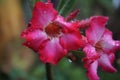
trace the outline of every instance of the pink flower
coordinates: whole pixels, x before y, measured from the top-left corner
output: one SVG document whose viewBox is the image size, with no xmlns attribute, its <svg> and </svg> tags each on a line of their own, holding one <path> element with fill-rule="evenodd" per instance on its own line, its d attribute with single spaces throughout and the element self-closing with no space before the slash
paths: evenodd
<svg viewBox="0 0 120 80">
<path fill-rule="evenodd" d="M 89 19 L 89 27 L 87 27 L 86 32 L 86 36 L 88 40 L 88 44 L 84 47 L 83 51 L 85 52 L 86 56 L 83 60 L 85 63 L 85 68 L 87 68 L 87 75 L 89 79 L 90 80 L 99 80 L 99 78 L 97 74 L 97 67 L 100 66 L 104 71 L 111 72 L 116 72 L 116 70 L 112 65 L 113 62 L 115 58 L 115 55 L 114 54 L 116 50 L 120 49 L 120 41 L 113 40 L 112 37 L 112 32 L 109 30 L 105 28 L 106 23 L 108 19 L 107 17 L 99 16 L 94 16 Z"/>
<path fill-rule="evenodd" d="M 28 24 L 28 28 L 22 32 L 21 36 L 26 39 L 26 43 L 25 41 L 24 45 L 30 48 L 39 53 L 39 57 L 42 62 L 47 63 L 57 64 L 61 59 L 62 58 L 66 55 L 68 50 L 75 50 L 80 48 L 84 46 L 85 45 L 85 41 L 82 39 L 82 35 L 80 34 L 78 29 L 76 29 L 78 25 L 79 22 L 78 21 L 68 22 L 66 19 L 59 15 L 57 11 L 55 9 L 54 11 L 53 4 L 49 2 L 51 1 L 49 0 L 45 3 L 41 2 L 37 2 L 33 10 L 33 15 L 29 25 Z M 69 21 L 70 21 L 71 17 L 70 16 Z"/>
</svg>

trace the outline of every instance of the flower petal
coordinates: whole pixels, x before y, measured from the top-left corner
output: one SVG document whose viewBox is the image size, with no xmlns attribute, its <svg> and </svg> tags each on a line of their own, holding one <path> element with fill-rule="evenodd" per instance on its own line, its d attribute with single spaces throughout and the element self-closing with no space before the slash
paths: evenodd
<svg viewBox="0 0 120 80">
<path fill-rule="evenodd" d="M 43 32 L 41 30 L 37 29 L 27 28 L 29 29 L 24 30 L 21 35 L 21 37 L 26 39 L 26 42 L 24 42 L 24 45 L 34 50 L 34 51 L 38 51 L 39 49 L 39 47 L 43 41 L 47 39 L 47 35 Z"/>
<path fill-rule="evenodd" d="M 102 47 L 102 50 L 107 53 L 115 52 L 117 49 L 120 49 L 120 41 L 116 41 L 112 39 L 112 32 L 106 29 L 103 34 L 102 39 L 101 37 L 100 43 Z"/>
<path fill-rule="evenodd" d="M 115 54 L 114 53 L 110 53 L 109 55 L 108 53 L 108 57 L 112 65 L 113 61 L 114 63 L 115 58 Z"/>
<path fill-rule="evenodd" d="M 110 59 L 108 55 L 102 52 L 100 52 L 101 56 L 99 60 L 98 59 L 99 66 L 105 71 L 114 73 L 112 72 L 116 72 L 116 70 L 111 64 L 111 63 Z"/>
<path fill-rule="evenodd" d="M 90 26 L 90 20 L 88 19 L 84 19 L 86 20 L 81 20 L 79 23 L 79 28 L 86 28 Z"/>
<path fill-rule="evenodd" d="M 107 17 L 99 16 L 93 16 L 95 17 L 91 17 L 90 20 L 90 24 L 88 25 L 90 25 L 86 30 L 86 37 L 87 37 L 89 42 L 93 45 L 98 41 L 99 41 L 99 40 L 103 34 L 103 33 L 105 29 L 105 25 L 108 19 Z"/>
<path fill-rule="evenodd" d="M 55 22 L 59 25 L 64 29 L 74 30 L 78 29 L 79 25 L 80 27 L 79 21 L 76 20 L 76 21 L 67 22 L 64 17 L 63 17 L 59 15 L 58 15 L 56 19 L 55 18 Z"/>
<path fill-rule="evenodd" d="M 42 49 L 41 47 L 39 51 L 40 57 L 40 59 L 45 63 L 50 63 L 54 64 L 54 65 L 58 63 L 61 59 L 62 58 L 67 54 L 67 51 L 60 45 L 59 40 L 58 38 L 55 38 L 51 40 L 46 42 L 43 46 L 42 44 Z"/>
<path fill-rule="evenodd" d="M 85 40 L 84 39 L 78 31 L 74 31 L 76 32 L 66 33 L 64 33 L 60 38 L 60 42 L 65 49 L 70 50 L 75 50 L 80 48 L 84 46 L 85 44 Z"/>
<path fill-rule="evenodd" d="M 99 78 L 97 74 L 98 62 L 97 60 L 95 61 L 88 67 L 87 76 L 89 79 L 90 80 L 99 80 Z"/>
<path fill-rule="evenodd" d="M 66 21 L 70 21 L 76 17 L 80 11 L 79 9 L 77 10 L 75 10 L 68 15 L 65 19 Z"/>
<path fill-rule="evenodd" d="M 90 64 L 96 60 L 99 59 L 100 56 L 96 51 L 94 47 L 90 45 L 86 45 L 84 49 L 83 50 L 85 53 L 86 57 L 84 58 L 83 59 L 83 60 L 85 63 L 84 67 L 87 67 L 85 68 L 89 67 Z"/>
<path fill-rule="evenodd" d="M 57 14 L 57 11 L 54 10 L 53 5 L 52 3 L 49 3 L 37 2 L 35 5 L 33 12 L 33 15 L 31 21 L 31 26 L 32 24 L 34 28 L 35 27 L 43 29 L 43 27 L 47 26 L 51 21 L 52 23 L 52 19 L 53 21 L 57 16 L 58 12 Z"/>
</svg>

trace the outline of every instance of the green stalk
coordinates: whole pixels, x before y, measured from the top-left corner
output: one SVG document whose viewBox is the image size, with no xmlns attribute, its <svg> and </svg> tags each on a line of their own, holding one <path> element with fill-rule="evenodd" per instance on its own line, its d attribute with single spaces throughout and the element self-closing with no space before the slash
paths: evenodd
<svg viewBox="0 0 120 80">
<path fill-rule="evenodd" d="M 46 74 L 47 80 L 53 80 L 52 72 L 51 67 L 52 66 L 48 63 L 47 62 L 45 66 L 46 68 Z"/>
</svg>

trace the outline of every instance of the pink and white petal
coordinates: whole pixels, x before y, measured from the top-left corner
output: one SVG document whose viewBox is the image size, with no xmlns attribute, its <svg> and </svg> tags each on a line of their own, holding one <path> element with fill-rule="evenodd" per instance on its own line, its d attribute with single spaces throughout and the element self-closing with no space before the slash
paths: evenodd
<svg viewBox="0 0 120 80">
<path fill-rule="evenodd" d="M 53 7 L 53 4 L 52 3 L 48 3 L 38 2 L 35 4 L 35 6 L 33 10 L 33 15 L 31 21 L 31 25 L 33 25 L 33 27 L 37 28 L 35 27 L 40 28 L 42 29 L 55 19 L 57 17 L 58 13 Z"/>
<path fill-rule="evenodd" d="M 79 26 L 78 26 L 80 29 L 89 27 L 90 25 L 90 20 L 88 19 L 84 19 L 86 20 L 82 20 L 79 22 Z"/>
<path fill-rule="evenodd" d="M 108 53 L 108 57 L 112 65 L 113 61 L 114 63 L 115 58 L 115 54 L 114 53 L 110 53 L 109 55 Z"/>
<path fill-rule="evenodd" d="M 90 80 L 99 80 L 99 78 L 97 74 L 98 62 L 97 60 L 95 61 L 91 64 L 90 65 L 87 69 L 88 69 L 87 72 L 87 76 L 89 79 Z"/>
<path fill-rule="evenodd" d="M 107 54 L 100 52 L 101 56 L 98 61 L 99 65 L 104 71 L 111 72 L 111 73 L 116 72 L 116 69 L 112 66 L 111 61 L 109 58 L 109 56 Z"/>
<path fill-rule="evenodd" d="M 44 44 L 43 44 L 39 50 L 40 58 L 40 60 L 44 62 L 45 63 L 50 63 L 56 65 L 67 53 L 66 49 L 65 49 L 60 45 L 59 40 L 58 38 L 54 38 L 48 41 Z"/>
<path fill-rule="evenodd" d="M 120 50 L 120 41 L 116 40 L 115 41 L 116 49 L 119 50 Z"/>
<path fill-rule="evenodd" d="M 93 46 L 89 45 L 86 45 L 84 49 L 82 50 L 84 51 L 86 56 L 84 57 L 86 58 L 83 58 L 84 63 L 85 61 L 85 66 L 83 66 L 87 68 L 91 63 L 92 63 L 100 58 L 100 56 L 96 51 L 96 50 Z"/>
<path fill-rule="evenodd" d="M 78 31 L 73 31 L 75 32 L 68 33 L 64 33 L 60 38 L 60 42 L 63 47 L 68 50 L 76 50 L 83 47 L 84 46 L 86 42 L 85 41 L 81 35 Z"/>
<path fill-rule="evenodd" d="M 86 57 L 90 58 L 96 55 L 100 55 L 96 52 L 95 46 L 94 48 L 93 46 L 88 44 L 88 45 L 85 46 L 83 50 L 85 52 L 86 56 Z"/>
<path fill-rule="evenodd" d="M 26 42 L 23 43 L 24 45 L 34 50 L 34 51 L 38 51 L 39 49 L 39 47 L 43 41 L 47 39 L 47 35 L 45 33 L 38 29 L 33 29 L 30 28 L 26 29 L 26 30 L 22 32 L 21 37 L 27 40 L 26 41 Z"/>
<path fill-rule="evenodd" d="M 100 43 L 102 47 L 102 50 L 107 53 L 115 52 L 117 49 L 120 49 L 120 41 L 116 41 L 112 39 L 112 32 L 106 29 L 104 32 L 102 37 L 101 38 Z"/>
<path fill-rule="evenodd" d="M 64 29 L 74 30 L 78 29 L 79 25 L 79 21 L 76 20 L 76 21 L 67 22 L 64 17 L 63 17 L 59 15 L 58 15 L 56 19 L 54 21 Z"/>
<path fill-rule="evenodd" d="M 103 34 L 105 29 L 106 22 L 107 24 L 108 17 L 98 16 L 94 16 L 90 18 L 90 22 L 89 25 L 90 25 L 86 30 L 86 37 L 87 37 L 89 42 L 93 45 L 96 44 L 96 41 L 97 43 Z"/>
</svg>

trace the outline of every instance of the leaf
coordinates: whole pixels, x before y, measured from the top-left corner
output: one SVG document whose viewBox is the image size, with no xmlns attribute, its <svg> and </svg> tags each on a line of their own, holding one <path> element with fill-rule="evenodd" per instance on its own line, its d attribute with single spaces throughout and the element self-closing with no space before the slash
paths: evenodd
<svg viewBox="0 0 120 80">
<path fill-rule="evenodd" d="M 25 21 L 27 24 L 30 20 L 32 16 L 32 11 L 36 2 L 41 1 L 43 0 L 21 0 L 22 4 L 22 6 L 25 16 Z"/>
<path fill-rule="evenodd" d="M 62 15 L 65 16 L 74 8 L 75 4 L 78 0 L 60 0 L 60 2 L 57 8 L 58 12 Z"/>
<path fill-rule="evenodd" d="M 60 0 L 59 4 L 58 5 L 57 10 L 60 11 L 62 7 L 67 0 Z"/>
<path fill-rule="evenodd" d="M 112 11 L 113 10 L 113 6 L 112 3 L 113 5 L 112 0 L 98 0 L 98 2 L 104 6 L 107 10 Z"/>
</svg>

